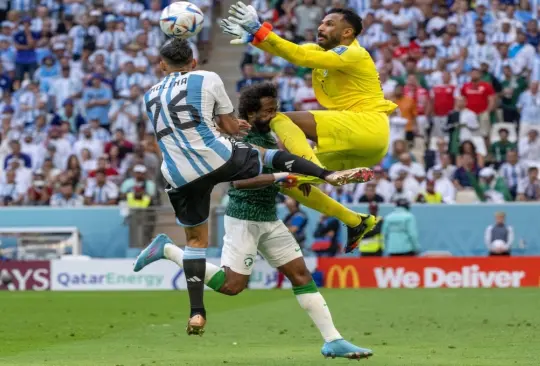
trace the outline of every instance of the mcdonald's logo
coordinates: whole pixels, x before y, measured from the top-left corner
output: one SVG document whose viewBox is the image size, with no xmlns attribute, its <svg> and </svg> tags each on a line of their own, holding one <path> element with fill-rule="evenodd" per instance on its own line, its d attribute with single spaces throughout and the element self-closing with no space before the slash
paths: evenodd
<svg viewBox="0 0 540 366">
<path fill-rule="evenodd" d="M 328 288 L 360 288 L 360 281 L 357 270 L 353 265 L 348 265 L 344 267 L 338 265 L 334 265 L 327 271 L 326 286 Z M 350 273 L 351 281 L 348 281 Z M 337 277 L 337 285 L 334 284 Z"/>
</svg>

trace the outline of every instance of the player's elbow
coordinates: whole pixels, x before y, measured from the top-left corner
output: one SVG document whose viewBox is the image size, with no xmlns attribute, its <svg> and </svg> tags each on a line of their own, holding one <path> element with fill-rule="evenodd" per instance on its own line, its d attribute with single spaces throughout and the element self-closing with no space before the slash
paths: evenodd
<svg viewBox="0 0 540 366">
<path fill-rule="evenodd" d="M 228 114 L 226 115 L 221 115 L 219 116 L 218 125 L 223 132 L 229 135 L 234 135 L 238 134 L 240 130 L 238 120 L 232 114 Z"/>
</svg>

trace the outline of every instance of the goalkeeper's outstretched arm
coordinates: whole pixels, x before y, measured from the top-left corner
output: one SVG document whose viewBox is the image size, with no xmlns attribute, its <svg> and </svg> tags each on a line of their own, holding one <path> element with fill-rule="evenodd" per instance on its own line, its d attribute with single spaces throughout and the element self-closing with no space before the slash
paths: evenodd
<svg viewBox="0 0 540 366">
<path fill-rule="evenodd" d="M 309 44 L 301 46 L 283 39 L 271 31 L 271 27 L 265 22 L 255 35 L 254 45 L 262 50 L 283 58 L 293 64 L 303 67 L 318 69 L 341 69 L 350 67 L 358 61 L 354 54 L 356 50 L 348 50 L 346 46 L 340 46 L 328 51 L 323 50 L 313 44 Z M 347 50 L 348 54 L 344 58 L 342 53 Z"/>
</svg>

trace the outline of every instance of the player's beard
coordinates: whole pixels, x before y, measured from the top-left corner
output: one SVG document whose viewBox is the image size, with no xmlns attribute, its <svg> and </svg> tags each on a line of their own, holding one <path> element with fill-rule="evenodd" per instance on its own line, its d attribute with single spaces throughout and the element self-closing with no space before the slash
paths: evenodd
<svg viewBox="0 0 540 366">
<path fill-rule="evenodd" d="M 260 132 L 261 133 L 268 133 L 271 131 L 270 124 L 270 120 L 266 121 L 262 120 L 256 120 L 253 125 L 256 131 Z"/>
<path fill-rule="evenodd" d="M 317 42 L 319 46 L 326 50 L 329 50 L 336 47 L 340 44 L 340 40 L 335 37 L 333 37 L 329 35 L 324 35 L 319 33 L 317 36 L 318 38 L 320 37 L 324 39 L 322 41 Z"/>
</svg>

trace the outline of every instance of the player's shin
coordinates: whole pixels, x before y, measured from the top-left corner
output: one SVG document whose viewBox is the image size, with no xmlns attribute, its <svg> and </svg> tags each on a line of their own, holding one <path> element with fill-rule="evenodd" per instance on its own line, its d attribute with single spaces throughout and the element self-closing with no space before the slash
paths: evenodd
<svg viewBox="0 0 540 366">
<path fill-rule="evenodd" d="M 264 160 L 264 164 L 268 167 L 285 172 L 291 172 L 304 175 L 316 177 L 323 179 L 332 173 L 332 172 L 325 169 L 303 158 L 285 151 L 272 149 L 268 149 L 265 153 Z"/>
<path fill-rule="evenodd" d="M 204 283 L 213 290 L 217 291 L 221 288 L 225 281 L 225 272 L 218 266 L 208 262 L 206 262 L 206 267 L 204 279 Z M 173 244 L 166 244 L 164 250 L 165 257 L 170 260 L 177 264 L 181 268 L 183 268 L 184 252 L 181 248 Z"/>
<path fill-rule="evenodd" d="M 335 327 L 328 307 L 323 297 L 318 290 L 313 280 L 306 285 L 302 286 L 293 287 L 293 291 L 300 305 L 308 314 L 319 330 L 325 342 L 330 342 L 342 338 L 342 337 Z"/>
<path fill-rule="evenodd" d="M 287 149 L 287 150 L 296 155 L 301 156 L 310 161 L 322 167 L 323 166 L 315 154 L 308 142 L 305 134 L 300 127 L 297 126 L 289 117 L 279 112 L 270 122 L 270 126 L 280 139 Z"/>
<path fill-rule="evenodd" d="M 204 280 L 206 269 L 206 248 L 199 248 L 187 246 L 184 251 L 183 266 L 187 284 L 191 307 L 191 316 L 199 314 L 206 318 L 206 313 L 203 300 L 204 286 Z"/>
</svg>

